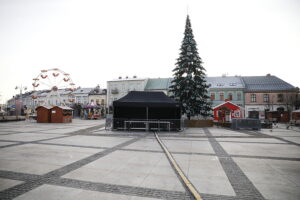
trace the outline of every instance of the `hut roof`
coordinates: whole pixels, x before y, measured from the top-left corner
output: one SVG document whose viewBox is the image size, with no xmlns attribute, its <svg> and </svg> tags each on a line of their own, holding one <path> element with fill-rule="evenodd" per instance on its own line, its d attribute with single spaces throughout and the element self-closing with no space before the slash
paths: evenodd
<svg viewBox="0 0 300 200">
<path fill-rule="evenodd" d="M 55 106 L 52 108 L 56 107 L 60 108 L 64 110 L 73 110 L 73 109 L 67 106 Z"/>
<path fill-rule="evenodd" d="M 53 106 L 43 105 L 39 106 L 36 108 L 36 110 L 42 107 L 48 109 L 49 111 L 52 107 L 53 109 Z"/>
</svg>

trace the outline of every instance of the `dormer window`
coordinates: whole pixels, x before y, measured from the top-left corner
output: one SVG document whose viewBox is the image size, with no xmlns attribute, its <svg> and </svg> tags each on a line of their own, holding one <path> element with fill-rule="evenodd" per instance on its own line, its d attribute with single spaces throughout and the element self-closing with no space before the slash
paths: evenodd
<svg viewBox="0 0 300 200">
<path fill-rule="evenodd" d="M 231 83 L 228 85 L 232 86 L 236 86 L 238 84 L 236 83 Z"/>
</svg>

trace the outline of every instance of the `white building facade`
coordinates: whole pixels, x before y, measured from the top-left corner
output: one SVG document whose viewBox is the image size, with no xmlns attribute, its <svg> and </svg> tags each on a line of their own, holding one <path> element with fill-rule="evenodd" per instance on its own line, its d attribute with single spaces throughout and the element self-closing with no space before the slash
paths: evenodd
<svg viewBox="0 0 300 200">
<path fill-rule="evenodd" d="M 75 103 L 83 105 L 87 105 L 89 102 L 89 93 L 95 88 L 79 88 L 72 93 L 73 94 L 75 99 Z"/>
<path fill-rule="evenodd" d="M 144 91 L 146 85 L 148 80 L 147 78 L 137 78 L 135 77 L 131 78 L 127 78 L 129 77 L 123 78 L 119 77 L 119 79 L 111 80 L 112 81 L 107 81 L 107 105 L 109 109 L 112 105 L 113 101 L 117 100 L 123 97 L 129 93 L 131 91 Z"/>
</svg>

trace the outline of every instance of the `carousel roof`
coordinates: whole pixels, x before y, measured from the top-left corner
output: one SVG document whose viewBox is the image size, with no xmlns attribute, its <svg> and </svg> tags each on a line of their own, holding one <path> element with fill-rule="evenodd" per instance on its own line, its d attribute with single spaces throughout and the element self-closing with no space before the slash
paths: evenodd
<svg viewBox="0 0 300 200">
<path fill-rule="evenodd" d="M 100 108 L 100 106 L 92 102 L 93 103 L 88 104 L 83 106 L 84 109 L 96 108 Z"/>
</svg>

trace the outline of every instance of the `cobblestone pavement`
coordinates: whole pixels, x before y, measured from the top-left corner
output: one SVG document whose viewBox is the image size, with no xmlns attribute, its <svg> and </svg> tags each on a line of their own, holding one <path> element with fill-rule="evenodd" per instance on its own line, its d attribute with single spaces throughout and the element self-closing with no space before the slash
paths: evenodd
<svg viewBox="0 0 300 200">
<path fill-rule="evenodd" d="M 70 124 L 38 124 L 34 122 L 18 122 L 0 123 L 0 199 L 124 199 L 193 199 L 177 175 L 152 133 L 144 132 L 114 132 L 104 130 L 104 120 L 75 120 Z M 290 129 L 276 128 L 272 130 L 266 129 L 259 131 L 234 131 L 227 129 L 211 127 L 213 128 L 193 128 L 180 132 L 159 132 L 159 136 L 185 174 L 204 199 L 300 199 L 300 132 Z"/>
</svg>

